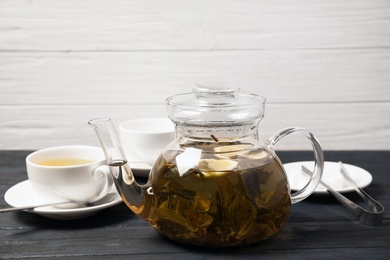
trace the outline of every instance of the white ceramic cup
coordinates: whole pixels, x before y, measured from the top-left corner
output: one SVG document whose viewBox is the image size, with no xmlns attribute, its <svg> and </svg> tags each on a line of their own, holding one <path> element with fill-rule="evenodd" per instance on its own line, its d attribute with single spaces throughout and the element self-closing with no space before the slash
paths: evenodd
<svg viewBox="0 0 390 260">
<path fill-rule="evenodd" d="M 141 118 L 122 122 L 119 126 L 119 130 L 121 142 L 129 163 L 145 163 L 152 166 L 163 150 L 175 137 L 175 128 L 173 122 L 166 118 Z"/>
<path fill-rule="evenodd" d="M 106 196 L 112 188 L 113 180 L 103 152 L 100 148 L 92 146 L 74 145 L 62 146 L 48 148 L 36 151 L 30 154 L 26 158 L 26 162 L 28 178 L 33 188 L 37 195 L 50 201 L 61 201 L 68 200 L 80 203 L 92 203 Z M 52 160 L 55 160 L 58 165 L 54 165 Z M 71 163 L 64 161 L 73 161 Z"/>
</svg>

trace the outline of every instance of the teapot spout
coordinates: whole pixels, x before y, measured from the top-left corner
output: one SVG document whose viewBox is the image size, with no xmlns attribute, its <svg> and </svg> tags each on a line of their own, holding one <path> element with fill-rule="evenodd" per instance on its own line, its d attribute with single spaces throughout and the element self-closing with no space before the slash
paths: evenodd
<svg viewBox="0 0 390 260">
<path fill-rule="evenodd" d="M 97 118 L 89 121 L 88 124 L 92 126 L 98 136 L 103 150 L 112 174 L 114 182 L 119 193 L 126 204 L 134 213 L 138 215 L 142 213 L 145 193 L 147 186 L 138 184 L 135 179 L 131 169 L 128 164 L 125 154 L 117 136 L 113 123 L 110 118 Z"/>
</svg>

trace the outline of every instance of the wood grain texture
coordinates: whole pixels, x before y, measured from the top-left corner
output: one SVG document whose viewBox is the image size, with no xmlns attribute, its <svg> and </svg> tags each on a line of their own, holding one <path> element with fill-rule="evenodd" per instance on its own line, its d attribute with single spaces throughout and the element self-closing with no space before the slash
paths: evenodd
<svg viewBox="0 0 390 260">
<path fill-rule="evenodd" d="M 56 53 L 34 52 L 0 53 L 0 73 L 1 77 L 0 104 L 108 104 L 163 103 L 168 96 L 184 92 L 190 92 L 194 84 L 211 81 L 223 81 L 241 87 L 242 91 L 264 95 L 270 103 L 363 102 L 385 102 L 390 100 L 390 73 L 386 73 L 390 67 L 390 52 L 385 49 L 371 49 L 367 50 L 313 50 L 305 51 L 287 50 L 279 51 L 252 51 L 192 52 L 188 51 L 174 52 L 85 52 Z"/>
<path fill-rule="evenodd" d="M 19 106 L 5 106 L 1 108 L 2 114 L 9 115 L 4 120 L 0 129 L 0 136 L 7 145 L 13 149 L 37 149 L 54 145 L 81 144 L 99 145 L 97 137 L 87 123 L 90 119 L 98 117 L 111 117 L 116 125 L 125 120 L 142 117 L 165 116 L 165 105 L 145 105 L 75 105 L 71 106 L 65 105 Z M 328 105 L 323 103 L 318 104 L 271 104 L 266 108 L 265 117 L 259 126 L 260 136 L 264 141 L 279 129 L 290 126 L 300 126 L 312 131 L 320 141 L 325 150 L 357 150 L 362 149 L 373 150 L 377 147 L 381 147 L 385 150 L 390 150 L 389 143 L 384 142 L 389 139 L 390 120 L 383 120 L 382 115 L 390 110 L 390 105 L 386 103 L 379 105 L 344 103 Z M 293 136 L 277 144 L 277 149 L 287 150 L 291 149 L 300 150 L 311 149 L 309 145 L 303 138 Z M 368 109 L 373 114 L 367 118 L 362 117 Z"/>
<path fill-rule="evenodd" d="M 301 0 L 292 2 L 284 1 L 269 1 L 241 0 L 227 1 L 220 0 L 182 1 L 177 0 L 157 1 L 128 1 L 124 0 L 116 1 L 103 0 L 93 1 L 83 1 L 73 0 L 64 2 L 60 0 L 10 1 L 2 0 L 0 14 L 1 33 L 0 38 L 0 49 L 9 50 L 139 50 L 210 50 L 233 49 L 237 50 L 258 49 L 280 49 L 355 48 L 389 47 L 390 33 L 389 29 L 390 23 L 388 16 L 390 5 L 387 0 L 325 1 L 318 1 Z"/>
<path fill-rule="evenodd" d="M 390 18 L 390 4 L 387 0 L 323 1 L 298 0 L 291 3 L 284 1 L 181 1 L 177 0 L 159 1 L 117 1 L 99 0 L 95 1 L 27 0 L 12 1 L 2 0 L 0 7 L 0 149 L 34 149 L 64 143 L 93 143 L 94 137 L 85 127 L 85 122 L 92 117 L 109 116 L 117 122 L 141 116 L 165 116 L 164 102 L 168 96 L 189 91 L 194 84 L 210 81 L 221 81 L 238 86 L 244 91 L 259 94 L 267 98 L 266 116 L 260 128 L 265 138 L 283 126 L 296 125 L 307 128 L 317 135 L 325 149 L 390 150 Z M 305 149 L 301 141 L 292 141 L 289 145 L 281 145 L 283 149 Z"/>
<path fill-rule="evenodd" d="M 362 224 L 333 197 L 325 196 L 313 196 L 292 206 L 291 216 L 287 223 L 276 236 L 251 246 L 226 249 L 212 249 L 187 246 L 175 243 L 161 236 L 148 224 L 136 216 L 123 204 L 106 209 L 94 216 L 85 219 L 65 221 L 52 220 L 25 212 L 12 212 L 0 214 L 0 247 L 1 259 L 24 259 L 28 258 L 85 259 L 95 258 L 104 259 L 173 259 L 177 258 L 194 259 L 336 259 L 340 258 L 387 259 L 390 252 L 390 243 L 388 236 L 390 229 L 390 215 L 388 211 L 384 213 L 382 226 L 367 226 Z M 338 151 L 325 153 L 326 158 L 333 161 L 340 160 L 367 169 L 373 176 L 373 182 L 364 190 L 382 203 L 385 208 L 390 208 L 390 193 L 388 187 L 390 181 L 388 172 L 390 152 L 374 152 Z M 0 194 L 4 194 L 7 189 L 27 178 L 24 160 L 29 151 L 0 151 Z M 281 160 L 285 162 L 306 160 L 310 154 L 306 152 L 289 151 L 280 153 Z M 4 199 L 0 196 L 0 207 L 6 207 Z M 346 195 L 355 202 L 358 198 L 353 194 Z"/>
</svg>

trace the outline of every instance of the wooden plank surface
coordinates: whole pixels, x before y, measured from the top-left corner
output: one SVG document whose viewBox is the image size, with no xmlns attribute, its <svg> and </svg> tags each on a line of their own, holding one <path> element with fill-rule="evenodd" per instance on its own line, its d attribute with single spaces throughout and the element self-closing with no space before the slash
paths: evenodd
<svg viewBox="0 0 390 260">
<path fill-rule="evenodd" d="M 320 141 L 325 150 L 357 150 L 362 149 L 373 150 L 377 147 L 382 147 L 388 150 L 390 149 L 389 143 L 382 142 L 390 138 L 390 120 L 383 120 L 382 114 L 390 109 L 390 105 L 385 103 L 380 106 L 368 104 L 335 104 L 331 105 L 323 104 L 297 104 L 270 105 L 266 108 L 265 117 L 259 125 L 259 134 L 261 139 L 266 140 L 277 131 L 283 128 L 291 126 L 298 126 L 303 127 L 314 133 Z M 55 145 L 80 144 L 99 145 L 97 137 L 87 122 L 91 119 L 99 117 L 108 117 L 112 119 L 116 126 L 123 121 L 140 117 L 165 116 L 165 105 L 125 105 L 119 106 L 111 105 L 89 106 L 60 106 L 44 105 L 46 106 L 22 107 L 5 106 L 1 109 L 6 114 L 10 115 L 0 129 L 0 137 L 15 149 L 38 149 Z M 301 137 L 293 135 L 282 141 L 277 145 L 277 149 L 290 150 L 310 150 L 311 146 Z M 362 119 L 362 115 L 368 110 L 372 112 L 372 116 Z M 57 113 L 53 116 L 52 109 L 55 109 Z"/>
<path fill-rule="evenodd" d="M 371 49 L 367 50 L 296 50 L 196 52 L 187 51 L 175 52 L 86 52 L 56 53 L 36 52 L 0 52 L 0 73 L 1 77 L 0 104 L 25 105 L 56 104 L 116 104 L 163 103 L 168 96 L 181 93 L 190 92 L 193 85 L 205 82 L 221 81 L 239 87 L 245 92 L 250 92 L 265 96 L 269 103 L 309 103 L 324 102 L 328 103 L 347 102 L 388 102 L 390 98 L 390 75 L 387 71 L 390 67 L 390 53 L 388 49 Z"/>
<path fill-rule="evenodd" d="M 326 149 L 389 150 L 390 138 L 389 124 L 390 86 L 390 21 L 388 17 L 390 6 L 388 0 L 326 1 L 298 0 L 293 3 L 276 1 L 182 1 L 178 0 L 158 1 L 117 1 L 99 0 L 95 1 L 27 0 L 14 1 L 2 0 L 0 7 L 0 149 L 34 149 L 64 143 L 91 143 L 92 137 L 84 129 L 84 122 L 91 117 L 104 116 L 112 117 L 118 122 L 140 116 L 165 116 L 163 105 L 168 96 L 189 91 L 194 84 L 212 81 L 224 82 L 241 87 L 242 91 L 255 93 L 267 97 L 266 117 L 263 122 L 262 133 L 266 138 L 279 128 L 290 125 L 305 127 L 317 134 Z M 281 147 L 284 149 L 304 149 L 298 141 Z"/>
<path fill-rule="evenodd" d="M 220 0 L 182 1 L 178 0 L 156 1 L 111 1 L 107 0 L 89 1 L 70 0 L 65 2 L 60 0 L 12 1 L 3 0 L 0 7 L 0 50 L 62 50 L 66 51 L 77 50 L 173 50 L 212 50 L 283 49 L 353 48 L 389 47 L 390 36 L 388 14 L 390 10 L 390 3 L 385 0 L 372 0 L 340 1 L 336 0 L 322 1 L 301 0 L 292 2 L 284 1 L 226 1 Z"/>
<path fill-rule="evenodd" d="M 0 213 L 0 256 L 5 259 L 36 258 L 69 258 L 86 259 L 98 257 L 102 259 L 114 258 L 119 259 L 169 259 L 181 257 L 188 259 L 298 259 L 307 258 L 324 259 L 360 257 L 362 258 L 387 259 L 390 252 L 389 228 L 390 214 L 385 210 L 383 225 L 375 227 L 363 225 L 350 214 L 341 204 L 331 197 L 326 196 L 312 196 L 307 200 L 293 205 L 291 217 L 284 228 L 275 236 L 267 240 L 251 246 L 228 249 L 211 249 L 186 246 L 172 242 L 162 237 L 150 226 L 136 216 L 123 204 L 107 209 L 96 215 L 85 219 L 69 221 L 52 220 L 29 213 L 21 212 Z M 364 190 L 381 202 L 386 209 L 390 207 L 390 194 L 387 188 L 390 183 L 388 172 L 390 152 L 361 152 L 339 151 L 324 153 L 327 159 L 333 161 L 339 160 L 365 168 L 373 175 L 373 182 Z M 0 151 L 0 194 L 2 194 L 13 185 L 26 179 L 24 158 L 31 151 Z M 287 151 L 278 153 L 283 162 L 306 160 L 310 154 L 306 152 Z M 0 195 L 0 207 L 7 205 Z M 356 202 L 357 197 L 353 194 L 346 195 Z"/>
</svg>

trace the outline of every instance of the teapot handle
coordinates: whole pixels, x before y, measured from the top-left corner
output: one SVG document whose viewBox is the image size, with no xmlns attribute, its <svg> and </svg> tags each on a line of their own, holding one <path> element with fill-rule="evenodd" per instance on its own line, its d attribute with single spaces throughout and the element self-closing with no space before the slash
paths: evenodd
<svg viewBox="0 0 390 260">
<path fill-rule="evenodd" d="M 310 132 L 305 129 L 296 127 L 289 127 L 280 130 L 268 139 L 268 142 L 271 148 L 277 144 L 280 140 L 289 135 L 298 132 L 304 135 L 311 143 L 314 153 L 314 171 L 309 181 L 302 189 L 291 194 L 291 200 L 292 204 L 299 202 L 303 200 L 309 196 L 315 189 L 319 183 L 321 179 L 323 171 L 324 165 L 324 158 L 323 151 L 319 142 L 315 136 Z"/>
</svg>

